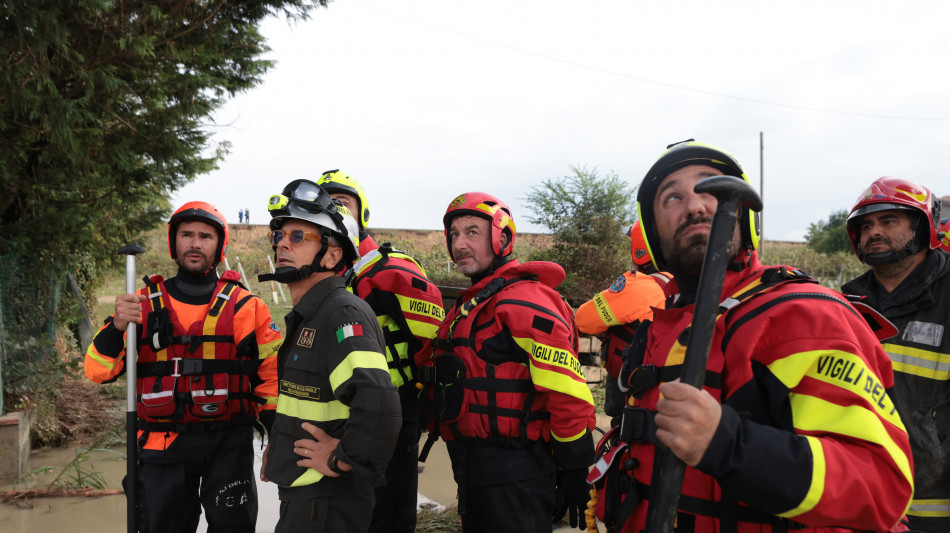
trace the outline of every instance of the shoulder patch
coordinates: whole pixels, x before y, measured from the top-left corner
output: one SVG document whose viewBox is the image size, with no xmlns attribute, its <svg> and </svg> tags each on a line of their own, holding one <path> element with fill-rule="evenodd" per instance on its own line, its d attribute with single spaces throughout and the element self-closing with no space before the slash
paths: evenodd
<svg viewBox="0 0 950 533">
<path fill-rule="evenodd" d="M 279 332 L 280 330 L 278 326 L 277 326 L 275 322 L 271 321 L 269 327 L 271 329 L 276 332 Z"/>
<path fill-rule="evenodd" d="M 416 277 L 412 277 L 411 286 L 416 289 L 421 291 L 425 291 L 429 288 L 426 282 Z"/>
<path fill-rule="evenodd" d="M 616 281 L 610 286 L 608 290 L 613 293 L 617 293 L 623 290 L 625 286 L 626 279 L 624 275 L 620 275 Z"/>
<path fill-rule="evenodd" d="M 311 328 L 303 328 L 299 337 L 298 336 L 297 345 L 307 348 L 311 348 L 315 337 L 315 330 Z"/>
<path fill-rule="evenodd" d="M 543 317 L 539 315 L 535 315 L 532 322 L 532 327 L 538 330 L 549 334 L 553 331 L 554 321 Z"/>
<path fill-rule="evenodd" d="M 361 324 L 357 323 L 349 323 L 351 324 L 346 324 L 337 329 L 335 335 L 338 343 L 342 343 L 347 338 L 359 336 L 363 336 L 363 329 Z"/>
</svg>

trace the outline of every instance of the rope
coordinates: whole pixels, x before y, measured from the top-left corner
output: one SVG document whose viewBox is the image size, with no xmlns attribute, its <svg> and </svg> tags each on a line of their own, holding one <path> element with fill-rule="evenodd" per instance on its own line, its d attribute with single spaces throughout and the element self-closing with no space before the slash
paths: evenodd
<svg viewBox="0 0 950 533">
<path fill-rule="evenodd" d="M 584 512 L 588 533 L 600 533 L 597 525 L 597 521 L 594 510 L 598 501 L 597 490 L 592 488 L 589 493 L 590 495 L 590 499 L 587 504 L 587 508 Z"/>
</svg>

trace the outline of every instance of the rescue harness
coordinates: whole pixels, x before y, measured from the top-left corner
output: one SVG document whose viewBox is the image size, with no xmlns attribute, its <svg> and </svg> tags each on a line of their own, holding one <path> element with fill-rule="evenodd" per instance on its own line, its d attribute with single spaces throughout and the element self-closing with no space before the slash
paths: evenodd
<svg viewBox="0 0 950 533">
<path fill-rule="evenodd" d="M 180 324 L 164 288 L 162 276 L 144 277 L 150 308 L 143 333 L 139 340 L 139 352 L 137 366 L 137 385 L 138 427 L 146 432 L 153 431 L 192 432 L 215 431 L 250 424 L 257 418 L 255 403 L 262 404 L 266 401 L 253 393 L 250 377 L 257 374 L 259 362 L 256 358 L 242 358 L 235 345 L 233 320 L 236 310 L 255 295 L 246 293 L 239 303 L 234 299 L 239 293 L 239 274 L 229 270 L 217 281 L 213 301 L 204 320 L 190 325 Z M 175 335 L 175 331 L 185 331 L 185 335 Z"/>
<path fill-rule="evenodd" d="M 643 484 L 633 477 L 633 471 L 638 465 L 637 460 L 624 453 L 633 444 L 652 444 L 659 449 L 663 447 L 656 436 L 655 411 L 626 405 L 619 428 L 614 428 L 603 437 L 597 446 L 597 460 L 587 481 L 597 489 L 600 496 L 596 503 L 598 513 L 609 531 L 621 527 L 646 495 L 652 502 L 651 485 L 657 482 L 658 468 L 654 468 L 652 484 Z M 677 531 L 694 531 L 695 515 L 718 518 L 723 532 L 736 532 L 738 522 L 769 524 L 776 533 L 809 527 L 741 504 L 736 497 L 723 487 L 721 501 L 712 501 L 681 494 L 677 512 Z M 680 377 L 682 364 L 658 367 L 654 365 L 642 365 L 650 321 L 643 321 L 625 355 L 625 367 L 633 367 L 633 371 L 625 376 L 626 394 L 640 399 L 647 390 Z M 766 270 L 759 280 L 720 302 L 716 317 L 716 322 L 755 295 L 762 294 L 786 283 L 818 283 L 802 271 L 782 266 Z M 723 353 L 729 340 L 741 326 L 768 309 L 790 299 L 812 298 L 833 300 L 847 306 L 845 302 L 823 293 L 799 292 L 783 295 L 742 316 L 728 328 L 721 342 Z M 704 386 L 719 391 L 721 403 L 723 391 L 720 373 L 706 370 Z M 680 348 L 685 352 L 691 326 L 687 326 L 679 335 L 674 349 Z"/>
<path fill-rule="evenodd" d="M 424 463 L 432 446 L 440 436 L 439 422 L 445 423 L 451 433 L 451 437 L 467 446 L 491 446 L 521 449 L 527 448 L 537 443 L 527 438 L 529 423 L 550 419 L 550 413 L 531 409 L 538 392 L 530 379 L 514 379 L 496 376 L 495 365 L 484 364 L 486 376 L 482 377 L 468 375 L 465 365 L 452 351 L 460 347 L 475 350 L 474 338 L 477 331 L 473 326 L 466 338 L 455 338 L 455 330 L 461 320 L 478 312 L 479 306 L 504 289 L 517 283 L 538 280 L 536 275 L 524 275 L 509 279 L 498 277 L 493 279 L 471 299 L 463 303 L 456 302 L 459 312 L 448 328 L 445 338 L 435 337 L 432 343 L 432 364 L 419 366 L 417 388 L 422 389 L 422 398 L 431 398 L 431 408 L 424 410 L 420 421 L 424 425 L 430 425 L 429 435 L 421 450 L 419 460 Z M 490 434 L 487 438 L 476 438 L 463 435 L 459 430 L 459 420 L 466 412 L 487 416 Z M 527 395 L 520 408 L 502 407 L 498 405 L 498 393 L 519 393 Z M 506 417 L 518 420 L 518 437 L 510 437 L 499 432 L 498 417 Z M 466 400 L 466 391 L 488 393 L 488 402 L 483 405 Z"/>
</svg>

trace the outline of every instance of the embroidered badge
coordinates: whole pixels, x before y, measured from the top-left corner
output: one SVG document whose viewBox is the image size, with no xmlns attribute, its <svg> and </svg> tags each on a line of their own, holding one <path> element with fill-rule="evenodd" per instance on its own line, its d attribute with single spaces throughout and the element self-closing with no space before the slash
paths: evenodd
<svg viewBox="0 0 950 533">
<path fill-rule="evenodd" d="M 356 336 L 363 336 L 363 329 L 361 324 L 345 324 L 336 331 L 336 336 L 338 343 L 342 343 L 345 339 Z"/>
<path fill-rule="evenodd" d="M 315 330 L 310 328 L 303 328 L 297 342 L 297 345 L 307 348 L 311 348 L 315 337 Z"/>
<path fill-rule="evenodd" d="M 609 288 L 608 290 L 613 293 L 617 293 L 623 290 L 625 286 L 625 276 L 621 275 Z"/>
<path fill-rule="evenodd" d="M 273 331 L 278 332 L 280 331 L 278 326 L 272 321 L 269 326 Z"/>
</svg>

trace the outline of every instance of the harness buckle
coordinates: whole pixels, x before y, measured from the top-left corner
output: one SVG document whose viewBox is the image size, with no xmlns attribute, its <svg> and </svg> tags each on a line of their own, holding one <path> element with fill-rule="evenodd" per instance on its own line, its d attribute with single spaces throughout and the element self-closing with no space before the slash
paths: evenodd
<svg viewBox="0 0 950 533">
<path fill-rule="evenodd" d="M 655 412 L 641 408 L 629 406 L 625 406 L 623 410 L 622 418 L 620 426 L 620 440 L 627 443 L 652 443 L 656 445 L 660 444 L 656 436 L 657 427 L 654 420 Z"/>
<path fill-rule="evenodd" d="M 172 359 L 173 365 L 173 370 L 171 376 L 176 378 L 181 377 L 181 364 L 182 358 L 178 357 Z"/>
<path fill-rule="evenodd" d="M 628 378 L 628 383 L 630 394 L 637 398 L 641 398 L 644 392 L 650 388 L 658 384 L 659 380 L 659 374 L 656 365 L 641 365 L 634 369 Z"/>
</svg>

